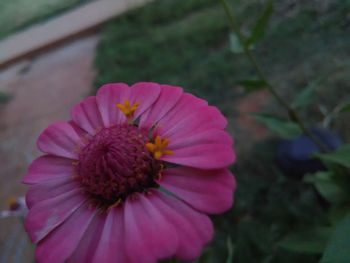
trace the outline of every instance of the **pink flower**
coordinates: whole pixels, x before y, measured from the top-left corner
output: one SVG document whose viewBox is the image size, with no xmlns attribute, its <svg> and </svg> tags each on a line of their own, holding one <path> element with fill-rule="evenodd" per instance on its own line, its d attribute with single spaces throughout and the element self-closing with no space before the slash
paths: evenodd
<svg viewBox="0 0 350 263">
<path fill-rule="evenodd" d="M 74 107 L 71 113 L 72 121 L 53 123 L 38 138 L 38 148 L 47 155 L 39 157 L 32 163 L 23 182 L 31 185 L 26 197 L 29 212 L 24 225 L 32 241 L 37 243 L 36 258 L 38 262 L 96 262 L 149 263 L 174 256 L 180 259 L 189 260 L 197 258 L 203 248 L 213 238 L 213 226 L 207 214 L 223 213 L 232 206 L 235 181 L 227 167 L 235 161 L 231 137 L 224 130 L 228 123 L 216 107 L 208 106 L 206 101 L 184 92 L 181 88 L 153 83 L 138 83 L 130 87 L 123 83 L 103 85 L 95 96 L 89 97 Z"/>
</svg>

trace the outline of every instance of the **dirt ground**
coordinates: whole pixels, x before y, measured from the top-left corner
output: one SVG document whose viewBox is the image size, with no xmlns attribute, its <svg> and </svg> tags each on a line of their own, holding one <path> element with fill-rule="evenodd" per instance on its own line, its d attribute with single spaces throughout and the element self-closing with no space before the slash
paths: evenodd
<svg viewBox="0 0 350 263">
<path fill-rule="evenodd" d="M 21 184 L 21 180 L 29 165 L 40 153 L 36 147 L 36 140 L 41 131 L 51 123 L 60 120 L 68 120 L 71 107 L 88 95 L 92 88 L 95 74 L 93 64 L 95 50 L 99 37 L 94 35 L 80 39 L 57 48 L 30 61 L 22 61 L 0 72 L 0 90 L 11 95 L 11 100 L 7 103 L 0 106 L 0 210 L 6 209 L 8 198 L 23 196 L 26 190 L 26 186 Z M 20 219 L 14 218 L 0 219 L 0 263 L 33 262 L 33 249 L 20 223 Z"/>
</svg>

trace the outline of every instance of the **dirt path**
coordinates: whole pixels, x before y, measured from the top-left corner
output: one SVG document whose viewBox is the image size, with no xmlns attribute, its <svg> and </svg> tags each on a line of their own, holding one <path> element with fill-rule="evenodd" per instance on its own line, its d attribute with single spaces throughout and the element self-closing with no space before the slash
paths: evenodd
<svg viewBox="0 0 350 263">
<path fill-rule="evenodd" d="M 66 45 L 41 56 L 32 61 L 19 63 L 4 71 L 0 72 L 0 90 L 8 93 L 13 97 L 6 105 L 0 105 L 0 209 L 5 209 L 8 197 L 25 195 L 26 187 L 21 184 L 21 179 L 27 170 L 28 164 L 40 154 L 36 148 L 36 140 L 41 131 L 51 123 L 55 121 L 68 119 L 70 108 L 90 93 L 95 74 L 93 66 L 93 61 L 96 45 L 98 41 L 98 36 L 90 36 Z M 0 219 L 0 263 L 23 262 L 33 262 L 33 252 L 18 221 L 13 219 Z"/>
</svg>

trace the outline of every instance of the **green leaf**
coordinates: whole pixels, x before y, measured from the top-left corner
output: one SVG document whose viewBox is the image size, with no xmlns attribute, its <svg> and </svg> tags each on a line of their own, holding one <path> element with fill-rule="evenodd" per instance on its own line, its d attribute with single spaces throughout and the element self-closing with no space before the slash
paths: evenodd
<svg viewBox="0 0 350 263">
<path fill-rule="evenodd" d="M 321 171 L 313 174 L 306 175 L 304 179 L 305 182 L 308 182 L 313 184 L 322 197 L 323 197 L 328 201 L 332 203 L 339 203 L 346 199 L 347 196 L 342 187 L 335 181 L 333 173 L 329 171 Z"/>
<path fill-rule="evenodd" d="M 234 33 L 230 33 L 229 37 L 230 49 L 233 53 L 238 54 L 242 53 L 244 52 L 244 48 L 241 43 L 238 36 Z"/>
<path fill-rule="evenodd" d="M 333 205 L 331 206 L 328 214 L 328 218 L 331 224 L 336 224 L 341 220 L 349 213 L 350 209 L 350 204 L 346 203 L 342 203 L 342 204 Z"/>
<path fill-rule="evenodd" d="M 309 106 L 314 100 L 316 96 L 316 90 L 319 86 L 323 79 L 324 78 L 320 78 L 310 82 L 296 97 L 293 101 L 291 105 L 292 107 L 296 109 L 299 108 L 303 108 Z"/>
<path fill-rule="evenodd" d="M 210 247 L 208 248 L 207 248 L 197 260 L 192 263 L 208 263 L 212 262 L 212 248 Z"/>
<path fill-rule="evenodd" d="M 350 112 L 350 102 L 348 102 L 343 105 L 342 106 L 339 110 L 339 112 L 343 113 L 348 112 Z"/>
<path fill-rule="evenodd" d="M 280 241 L 278 245 L 282 248 L 294 252 L 312 254 L 321 254 L 326 246 L 328 240 L 331 232 L 331 228 L 327 227 L 317 227 L 317 228 L 305 230 L 300 231 L 291 233 L 286 236 Z"/>
<path fill-rule="evenodd" d="M 320 263 L 346 263 L 350 262 L 350 214 L 348 214 L 343 220 L 338 223 L 334 231 L 331 236 L 329 243 L 328 243 Z"/>
<path fill-rule="evenodd" d="M 226 261 L 226 263 L 231 263 L 233 262 L 234 248 L 231 237 L 228 237 L 227 240 L 226 244 L 227 246 L 228 255 Z"/>
<path fill-rule="evenodd" d="M 249 79 L 247 80 L 242 80 L 237 82 L 237 84 L 239 84 L 243 86 L 245 90 L 245 91 L 250 92 L 260 90 L 266 88 L 266 84 L 267 85 L 265 81 L 257 79 Z"/>
<path fill-rule="evenodd" d="M 248 47 L 260 40 L 265 34 L 272 14 L 273 12 L 273 0 L 269 0 L 266 6 L 261 15 L 256 22 L 254 27 L 250 36 L 245 43 Z"/>
<path fill-rule="evenodd" d="M 283 138 L 287 139 L 291 139 L 296 137 L 302 133 L 300 128 L 299 127 L 296 123 L 273 116 L 270 115 L 253 113 L 252 115 L 257 121 L 262 123 L 267 126 L 268 129 L 272 132 Z"/>
<path fill-rule="evenodd" d="M 341 165 L 345 167 L 350 168 L 350 144 L 346 144 L 337 149 L 336 151 L 328 153 L 318 153 L 313 155 L 319 158 L 324 161 L 329 162 L 335 163 Z"/>
</svg>

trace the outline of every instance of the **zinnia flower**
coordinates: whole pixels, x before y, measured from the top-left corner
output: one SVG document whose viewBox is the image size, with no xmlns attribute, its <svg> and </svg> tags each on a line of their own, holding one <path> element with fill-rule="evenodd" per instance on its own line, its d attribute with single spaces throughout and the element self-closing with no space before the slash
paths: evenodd
<svg viewBox="0 0 350 263">
<path fill-rule="evenodd" d="M 232 207 L 235 179 L 227 167 L 234 162 L 235 157 L 230 136 L 223 130 L 228 123 L 216 107 L 208 106 L 206 101 L 184 92 L 181 88 L 153 83 L 138 83 L 130 87 L 124 83 L 103 85 L 95 96 L 89 97 L 74 107 L 71 113 L 72 120 L 68 122 L 58 122 L 51 125 L 40 135 L 37 143 L 40 150 L 46 154 L 38 158 L 32 163 L 23 182 L 31 186 L 25 198 L 29 209 L 25 224 L 26 229 L 32 241 L 37 244 L 36 255 L 37 262 L 89 262 L 150 263 L 174 256 L 180 259 L 189 260 L 198 258 L 204 246 L 213 238 L 213 225 L 207 214 L 221 213 Z"/>
</svg>

